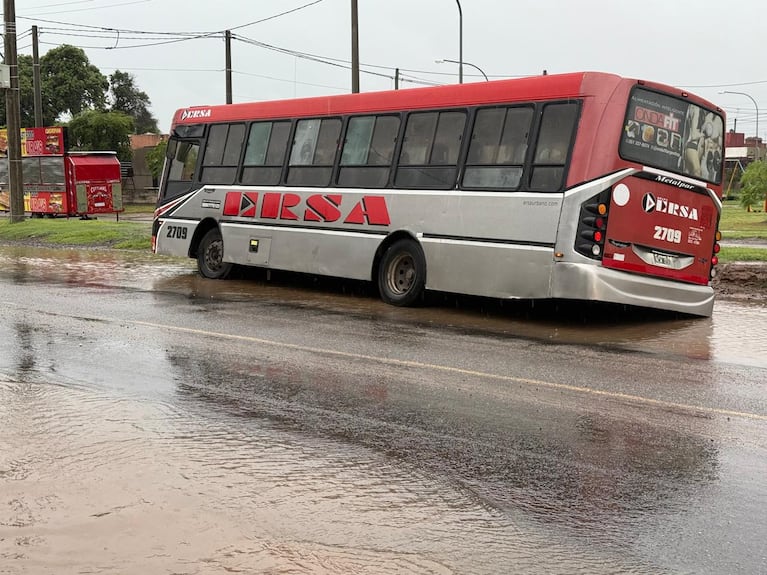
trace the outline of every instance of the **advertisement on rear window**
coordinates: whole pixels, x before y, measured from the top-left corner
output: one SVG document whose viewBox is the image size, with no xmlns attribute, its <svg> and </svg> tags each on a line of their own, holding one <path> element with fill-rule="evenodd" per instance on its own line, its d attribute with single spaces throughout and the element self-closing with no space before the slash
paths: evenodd
<svg viewBox="0 0 767 575">
<path fill-rule="evenodd" d="M 724 127 L 722 117 L 698 106 L 677 98 L 641 89 L 635 89 L 630 97 L 627 117 L 620 146 L 620 153 L 622 157 L 645 165 L 678 173 L 717 184 L 721 182 L 722 172 Z"/>
</svg>

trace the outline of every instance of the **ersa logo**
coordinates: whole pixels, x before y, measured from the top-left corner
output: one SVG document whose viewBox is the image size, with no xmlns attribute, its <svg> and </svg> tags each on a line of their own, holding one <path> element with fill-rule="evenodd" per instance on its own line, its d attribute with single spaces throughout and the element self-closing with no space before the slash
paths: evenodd
<svg viewBox="0 0 767 575">
<path fill-rule="evenodd" d="M 181 121 L 189 119 L 207 118 L 211 118 L 211 109 L 205 109 L 187 110 L 189 109 L 182 111 L 181 117 Z"/>
<path fill-rule="evenodd" d="M 655 211 L 690 220 L 697 221 L 699 218 L 697 209 L 689 206 L 679 204 L 671 201 L 666 198 L 660 197 L 656 198 L 652 193 L 647 193 L 643 196 L 642 205 L 645 212 L 650 213 Z"/>
</svg>

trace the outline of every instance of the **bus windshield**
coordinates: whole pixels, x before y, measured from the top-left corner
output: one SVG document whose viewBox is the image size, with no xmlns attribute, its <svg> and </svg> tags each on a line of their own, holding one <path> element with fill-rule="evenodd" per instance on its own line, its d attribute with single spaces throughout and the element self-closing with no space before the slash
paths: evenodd
<svg viewBox="0 0 767 575">
<path fill-rule="evenodd" d="M 716 184 L 721 184 L 722 171 L 724 122 L 720 115 L 679 98 L 637 87 L 632 92 L 629 100 L 626 120 L 620 146 L 620 154 L 624 159 L 688 176 Z"/>
</svg>

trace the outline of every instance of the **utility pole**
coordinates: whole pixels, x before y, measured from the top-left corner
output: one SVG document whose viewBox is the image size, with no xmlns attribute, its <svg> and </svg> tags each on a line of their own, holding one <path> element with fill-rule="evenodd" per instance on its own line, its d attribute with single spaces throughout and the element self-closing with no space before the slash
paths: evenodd
<svg viewBox="0 0 767 575">
<path fill-rule="evenodd" d="M 463 84 L 463 21 L 462 8 L 459 0 L 456 1 L 458 7 L 459 17 L 459 84 Z"/>
<path fill-rule="evenodd" d="M 225 64 L 226 86 L 226 104 L 232 104 L 232 68 L 231 45 L 231 30 L 225 30 Z"/>
<path fill-rule="evenodd" d="M 21 158 L 21 131 L 19 87 L 17 56 L 17 38 L 15 16 L 15 0 L 4 0 L 5 31 L 4 38 L 5 64 L 10 68 L 10 87 L 6 89 L 5 97 L 6 101 L 7 145 L 10 205 L 10 222 L 15 223 L 24 221 L 23 176 Z"/>
<path fill-rule="evenodd" d="M 359 55 L 358 4 L 357 0 L 351 0 L 351 17 L 352 21 L 351 32 L 352 71 L 352 93 L 359 93 L 360 89 L 359 82 Z"/>
<path fill-rule="evenodd" d="M 32 25 L 33 57 L 33 81 L 34 103 L 34 107 L 35 127 L 43 127 L 41 87 L 39 54 L 38 29 L 36 25 Z"/>
</svg>

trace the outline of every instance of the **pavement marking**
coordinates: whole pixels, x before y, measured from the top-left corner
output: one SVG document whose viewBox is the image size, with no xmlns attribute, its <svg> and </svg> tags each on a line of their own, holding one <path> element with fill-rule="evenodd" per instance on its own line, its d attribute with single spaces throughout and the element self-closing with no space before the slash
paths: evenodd
<svg viewBox="0 0 767 575">
<path fill-rule="evenodd" d="M 409 360 L 402 360 L 288 343 L 242 335 L 230 334 L 142 321 L 118 320 L 102 318 L 106 321 L 126 323 L 153 328 L 226 339 L 243 341 L 319 354 L 333 355 L 339 357 L 371 361 L 391 365 L 417 368 L 523 384 L 529 386 L 537 386 L 614 399 L 671 409 L 678 409 L 720 416 L 735 417 L 759 421 L 767 421 L 767 415 L 672 402 L 624 393 L 607 391 L 586 387 L 526 378 L 504 375 L 437 364 L 433 364 Z"/>
</svg>

